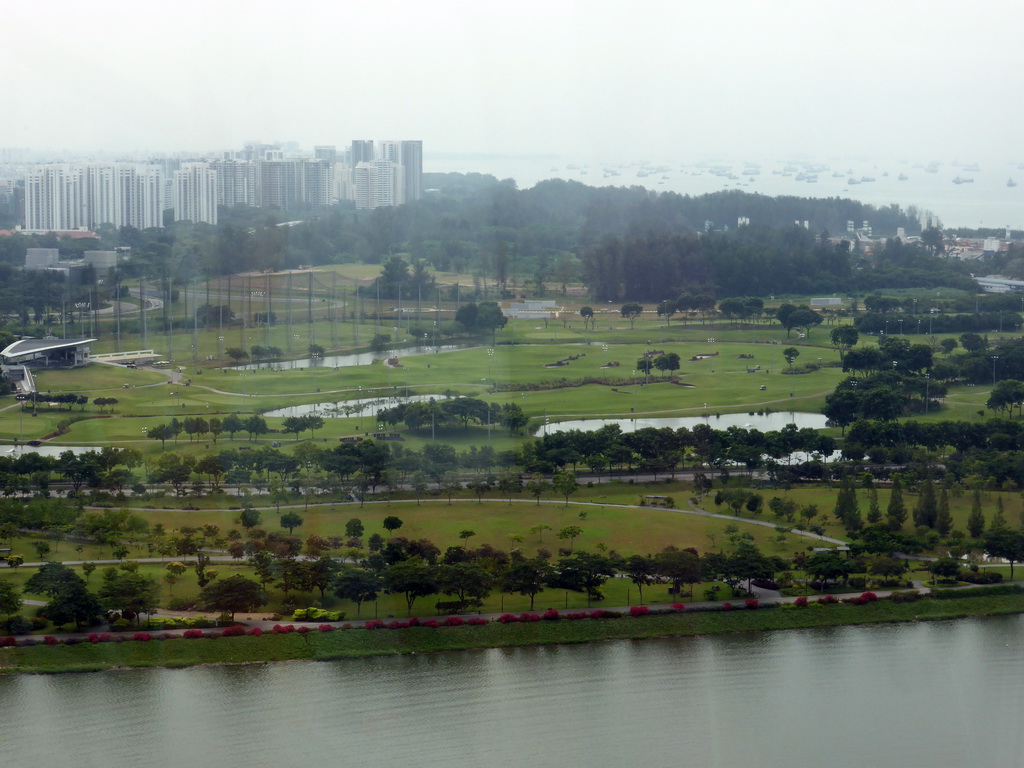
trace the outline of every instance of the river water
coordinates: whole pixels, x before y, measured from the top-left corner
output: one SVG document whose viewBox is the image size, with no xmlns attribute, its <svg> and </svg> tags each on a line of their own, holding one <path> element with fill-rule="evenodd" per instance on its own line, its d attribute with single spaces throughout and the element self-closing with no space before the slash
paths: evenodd
<svg viewBox="0 0 1024 768">
<path fill-rule="evenodd" d="M 251 766 L 396 766 L 646 766 L 798 767 L 1024 765 L 1024 734 L 1018 725 L 1024 697 L 1024 616 L 916 624 L 844 628 L 455 653 L 317 663 L 0 678 L 0 756 L 9 765 L 157 766 L 223 763 Z"/>
</svg>

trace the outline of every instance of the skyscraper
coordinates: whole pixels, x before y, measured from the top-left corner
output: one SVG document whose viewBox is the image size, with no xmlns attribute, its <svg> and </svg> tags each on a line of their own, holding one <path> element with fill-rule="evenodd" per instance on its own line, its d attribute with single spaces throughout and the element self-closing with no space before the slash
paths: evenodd
<svg viewBox="0 0 1024 768">
<path fill-rule="evenodd" d="M 127 163 L 91 164 L 51 164 L 39 166 L 26 174 L 25 228 L 29 230 L 64 231 L 105 224 L 140 228 L 161 227 L 164 191 L 161 170 L 156 166 Z"/>
<path fill-rule="evenodd" d="M 195 162 L 182 164 L 180 169 L 173 173 L 173 199 L 174 221 L 186 220 L 217 225 L 217 173 L 206 163 Z"/>
</svg>

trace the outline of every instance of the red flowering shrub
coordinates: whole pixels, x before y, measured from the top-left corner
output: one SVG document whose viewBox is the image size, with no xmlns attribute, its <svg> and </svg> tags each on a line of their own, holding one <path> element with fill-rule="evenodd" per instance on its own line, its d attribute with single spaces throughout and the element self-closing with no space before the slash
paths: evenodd
<svg viewBox="0 0 1024 768">
<path fill-rule="evenodd" d="M 432 628 L 436 629 L 440 626 L 439 622 L 435 620 L 426 620 L 421 623 L 421 626 L 428 628 Z"/>
<path fill-rule="evenodd" d="M 203 632 L 199 629 L 187 629 L 182 635 L 183 638 L 188 639 L 199 639 L 203 637 Z"/>
<path fill-rule="evenodd" d="M 320 624 L 317 629 L 321 632 L 331 632 L 335 630 L 335 626 L 328 624 Z"/>
<path fill-rule="evenodd" d="M 58 638 L 51 636 L 44 636 L 44 644 L 52 646 L 59 644 Z"/>
<path fill-rule="evenodd" d="M 520 614 L 518 620 L 525 623 L 536 622 L 541 620 L 539 614 L 535 613 L 529 613 L 525 612 Z"/>
<path fill-rule="evenodd" d="M 386 628 L 393 630 L 407 628 L 409 626 L 407 622 L 401 622 L 394 620 L 386 624 Z"/>
<path fill-rule="evenodd" d="M 259 627 L 255 627 L 245 632 L 249 636 L 259 637 L 263 635 L 263 630 Z"/>
<path fill-rule="evenodd" d="M 672 611 L 680 613 L 684 612 L 686 608 L 685 604 L 679 603 L 674 603 L 670 606 Z"/>
<path fill-rule="evenodd" d="M 365 623 L 365 629 L 372 630 L 380 629 L 385 627 L 385 622 L 378 620 L 370 620 Z"/>
<path fill-rule="evenodd" d="M 3 638 L 0 642 L 0 647 L 12 647 L 16 646 L 16 641 L 13 636 L 9 636 Z"/>
<path fill-rule="evenodd" d="M 600 609 L 595 609 L 590 612 L 590 618 L 595 619 L 616 619 L 622 615 L 617 612 Z"/>
<path fill-rule="evenodd" d="M 172 640 L 179 639 L 179 636 L 169 633 L 163 633 L 159 635 L 159 640 Z"/>
<path fill-rule="evenodd" d="M 148 633 L 143 632 L 139 632 L 132 635 L 132 640 L 144 642 L 152 641 L 153 637 Z"/>
<path fill-rule="evenodd" d="M 88 641 L 95 644 L 102 642 L 111 642 L 111 637 L 109 633 L 102 633 L 100 634 L 92 633 L 88 635 Z"/>
<path fill-rule="evenodd" d="M 461 617 L 455 616 L 448 616 L 441 622 L 443 626 L 450 627 L 462 626 L 465 622 Z"/>
<path fill-rule="evenodd" d="M 745 607 L 750 610 L 755 610 L 759 608 L 759 601 L 754 598 L 750 598 L 745 601 Z"/>
<path fill-rule="evenodd" d="M 498 617 L 498 622 L 502 624 L 512 623 L 520 620 L 514 615 L 509 613 L 505 613 Z M 9 638 L 7 639 L 13 640 L 13 638 Z"/>
<path fill-rule="evenodd" d="M 558 610 L 553 608 L 546 610 L 542 616 L 542 619 L 548 621 L 558 620 L 561 618 Z"/>
<path fill-rule="evenodd" d="M 880 598 L 874 593 L 869 591 L 865 591 L 860 597 L 865 602 L 871 602 L 876 601 Z"/>
<path fill-rule="evenodd" d="M 840 601 L 833 595 L 827 595 L 820 598 L 816 601 L 821 604 L 836 604 Z"/>
<path fill-rule="evenodd" d="M 647 606 L 632 606 L 630 609 L 630 615 L 635 618 L 649 615 L 650 612 Z"/>
<path fill-rule="evenodd" d="M 421 625 L 421 620 L 417 617 L 411 617 L 408 621 L 408 627 L 417 627 Z"/>
<path fill-rule="evenodd" d="M 294 625 L 284 625 L 284 626 L 277 624 L 272 628 L 272 632 L 279 634 L 286 634 L 291 633 L 295 631 Z"/>
<path fill-rule="evenodd" d="M 733 610 L 733 605 L 729 602 L 724 602 L 722 605 L 722 610 L 727 612 Z"/>
<path fill-rule="evenodd" d="M 299 626 L 296 631 L 301 634 L 304 634 L 310 631 L 310 627 L 306 626 Z"/>
<path fill-rule="evenodd" d="M 574 612 L 572 613 L 568 613 L 564 615 L 564 618 L 568 620 L 580 620 L 589 618 L 591 616 L 586 612 Z"/>
<path fill-rule="evenodd" d="M 485 625 L 489 623 L 487 619 L 480 617 L 471 617 L 465 622 L 469 625 L 476 626 L 480 626 Z"/>
<path fill-rule="evenodd" d="M 808 607 L 808 600 L 806 596 L 800 596 L 795 600 L 794 605 L 798 607 Z"/>
<path fill-rule="evenodd" d="M 222 637 L 241 636 L 245 634 L 245 628 L 240 625 L 234 625 L 224 629 L 222 633 Z"/>
</svg>

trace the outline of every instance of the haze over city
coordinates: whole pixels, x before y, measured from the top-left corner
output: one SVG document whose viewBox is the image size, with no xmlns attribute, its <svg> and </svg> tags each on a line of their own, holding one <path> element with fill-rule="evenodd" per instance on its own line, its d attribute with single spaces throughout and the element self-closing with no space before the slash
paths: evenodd
<svg viewBox="0 0 1024 768">
<path fill-rule="evenodd" d="M 99 3 L 45 2 L 6 8 L 5 56 L 0 68 L 7 93 L 2 145 L 36 149 L 198 151 L 234 147 L 251 140 L 342 144 L 355 136 L 416 136 L 435 153 L 526 154 L 661 159 L 722 153 L 754 159 L 767 154 L 840 155 L 1018 161 L 1021 114 L 1012 97 L 1021 91 L 1024 55 L 1015 40 L 1024 11 L 1014 3 L 858 3 L 856 7 L 808 2 L 702 4 L 651 1 L 631 6 L 608 2 L 488 4 L 454 1 L 419 4 L 388 1 L 363 10 L 317 2 L 231 4 L 188 0 L 173 7 L 108 0 Z"/>
</svg>

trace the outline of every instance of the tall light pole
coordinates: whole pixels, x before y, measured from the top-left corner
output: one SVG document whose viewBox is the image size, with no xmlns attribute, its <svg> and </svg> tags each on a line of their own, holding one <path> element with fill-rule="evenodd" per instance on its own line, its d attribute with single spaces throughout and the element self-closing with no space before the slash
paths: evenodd
<svg viewBox="0 0 1024 768">
<path fill-rule="evenodd" d="M 991 356 L 992 364 L 993 388 L 996 383 L 996 364 L 999 358 L 998 354 Z"/>
<path fill-rule="evenodd" d="M 925 413 L 928 413 L 930 401 L 930 373 L 925 373 L 926 387 Z"/>
</svg>

